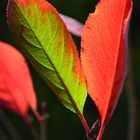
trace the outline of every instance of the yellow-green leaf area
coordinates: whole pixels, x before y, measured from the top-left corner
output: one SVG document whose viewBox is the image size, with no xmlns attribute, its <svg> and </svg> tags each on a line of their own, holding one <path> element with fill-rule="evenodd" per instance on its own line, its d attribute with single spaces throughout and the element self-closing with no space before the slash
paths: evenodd
<svg viewBox="0 0 140 140">
<path fill-rule="evenodd" d="M 21 0 L 9 0 L 7 18 L 8 16 L 8 21 L 15 38 L 25 54 L 30 60 L 33 65 L 42 77 L 51 88 L 58 97 L 64 106 L 68 107 L 72 111 L 77 113 L 79 116 L 83 111 L 83 109 L 87 94 L 87 90 L 86 86 L 83 72 L 81 66 L 80 60 L 77 52 L 76 47 L 65 25 L 56 10 L 47 2 L 39 2 L 36 0 L 27 0 L 26 3 L 18 2 Z"/>
</svg>

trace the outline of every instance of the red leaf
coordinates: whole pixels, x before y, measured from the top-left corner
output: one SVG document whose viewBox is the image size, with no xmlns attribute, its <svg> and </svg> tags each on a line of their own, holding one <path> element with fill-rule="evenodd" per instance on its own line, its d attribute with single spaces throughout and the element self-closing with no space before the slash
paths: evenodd
<svg viewBox="0 0 140 140">
<path fill-rule="evenodd" d="M 105 126 L 108 122 L 113 112 L 119 97 L 122 88 L 126 70 L 126 57 L 127 47 L 126 43 L 127 31 L 129 21 L 132 9 L 132 0 L 102 0 L 98 4 L 94 13 L 89 16 L 83 31 L 82 38 L 82 50 L 81 54 L 82 62 L 83 69 L 86 77 L 89 93 L 91 97 L 95 103 L 98 108 L 101 118 L 101 128 L 99 133 L 98 140 L 100 140 Z"/>
<path fill-rule="evenodd" d="M 0 106 L 1 106 L 17 113 L 23 116 L 24 117 L 26 117 L 29 107 L 34 111 L 36 110 L 36 100 L 35 93 L 33 87 L 32 82 L 28 68 L 24 58 L 16 49 L 5 43 L 1 42 L 0 43 Z"/>
</svg>

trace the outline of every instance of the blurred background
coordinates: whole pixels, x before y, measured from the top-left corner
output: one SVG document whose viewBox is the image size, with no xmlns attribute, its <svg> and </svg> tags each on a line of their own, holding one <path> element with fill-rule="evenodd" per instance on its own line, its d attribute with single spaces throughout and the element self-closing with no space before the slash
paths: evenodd
<svg viewBox="0 0 140 140">
<path fill-rule="evenodd" d="M 73 113 L 61 105 L 57 98 L 41 79 L 34 69 L 30 65 L 30 68 L 34 84 L 34 87 L 36 91 L 36 95 L 38 99 L 38 110 L 41 111 L 41 105 L 44 101 L 46 104 L 46 110 L 49 116 L 47 120 L 46 127 L 46 140 L 86 140 L 86 137 L 84 129 L 77 115 Z M 129 39 L 130 57 L 133 81 L 134 88 L 134 92 L 131 96 L 131 100 L 133 97 L 134 108 L 136 116 L 135 119 L 136 123 L 135 124 L 135 133 L 134 140 L 139 140 L 140 138 L 140 92 L 139 88 L 140 84 L 140 0 L 134 0 L 134 4 L 132 18 L 130 25 L 129 35 Z M 25 123 L 23 119 L 19 116 L 13 113 L 0 108 L 0 140 L 39 140 L 38 136 L 40 131 L 40 125 L 34 117 L 30 119 L 34 122 L 34 125 Z M 130 124 L 129 117 L 129 113 L 131 109 L 129 104 L 130 100 L 130 95 L 127 91 L 126 86 L 125 86 L 122 93 L 116 109 L 108 125 L 105 130 L 104 137 L 103 135 L 103 140 L 128 140 L 128 127 Z M 97 0 L 47 0 L 54 5 L 59 12 L 76 19 L 84 24 L 88 14 L 94 11 Z M 17 46 L 13 37 L 7 25 L 5 13 L 6 13 L 6 8 L 7 0 L 0 0 L 0 40 L 8 43 L 16 47 Z M 97 109 L 94 104 L 88 96 L 84 110 L 84 114 L 90 126 L 99 118 Z M 80 38 L 73 36 L 75 42 L 80 49 Z"/>
</svg>

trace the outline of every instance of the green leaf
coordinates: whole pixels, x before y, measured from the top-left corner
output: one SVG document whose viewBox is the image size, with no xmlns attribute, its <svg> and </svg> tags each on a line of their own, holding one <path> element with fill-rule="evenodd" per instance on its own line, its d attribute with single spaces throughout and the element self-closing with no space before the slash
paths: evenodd
<svg viewBox="0 0 140 140">
<path fill-rule="evenodd" d="M 74 43 L 71 36 L 66 27 L 55 8 L 48 3 L 44 0 L 9 0 L 8 6 L 8 10 L 7 15 L 9 24 L 13 33 L 18 44 L 22 49 L 30 60 L 33 65 L 37 70 L 46 82 L 52 89 L 58 97 L 64 106 L 68 108 L 72 111 L 77 113 L 80 116 L 83 111 L 83 109 L 87 94 L 87 91 L 84 76 L 78 54 Z"/>
</svg>

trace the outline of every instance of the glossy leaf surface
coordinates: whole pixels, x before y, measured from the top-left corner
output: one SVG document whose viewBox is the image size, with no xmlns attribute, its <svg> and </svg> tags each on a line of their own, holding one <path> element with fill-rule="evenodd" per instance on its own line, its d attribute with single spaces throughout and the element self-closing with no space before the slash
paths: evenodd
<svg viewBox="0 0 140 140">
<path fill-rule="evenodd" d="M 76 47 L 63 21 L 54 7 L 44 0 L 9 0 L 8 9 L 8 21 L 15 38 L 20 46 L 31 61 L 31 62 L 46 82 L 52 89 L 56 94 L 64 106 L 75 112 L 79 115 L 81 115 L 87 94 L 86 86 L 84 77 L 77 51 L 76 52 Z"/>
<path fill-rule="evenodd" d="M 128 25 L 132 9 L 132 0 L 101 0 L 98 4 L 96 8 L 95 13 L 89 15 L 84 28 L 82 35 L 82 50 L 81 54 L 82 62 L 83 69 L 86 77 L 89 93 L 91 97 L 95 103 L 99 111 L 101 118 L 101 126 L 100 133 L 98 137 L 98 140 L 100 139 L 104 128 L 107 123 L 112 115 L 120 94 L 123 84 L 125 77 L 126 72 L 127 42 L 126 43 Z"/>
<path fill-rule="evenodd" d="M 34 111 L 36 110 L 37 103 L 36 102 L 36 98 L 32 83 L 31 77 L 29 72 L 28 67 L 24 58 L 16 49 L 6 43 L 0 42 L 0 106 L 6 108 L 19 114 L 26 117 L 29 107 Z"/>
</svg>

